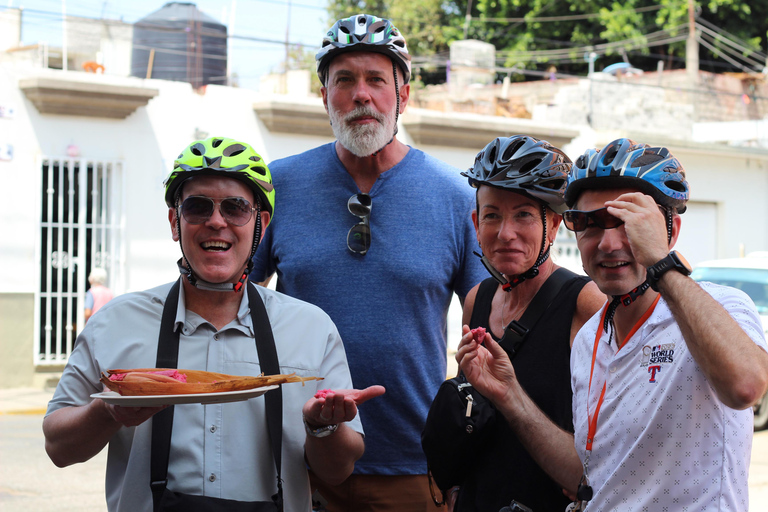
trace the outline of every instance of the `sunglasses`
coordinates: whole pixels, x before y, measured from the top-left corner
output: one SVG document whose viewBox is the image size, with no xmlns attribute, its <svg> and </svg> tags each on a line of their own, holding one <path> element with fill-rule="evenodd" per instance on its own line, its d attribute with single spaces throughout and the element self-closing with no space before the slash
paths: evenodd
<svg viewBox="0 0 768 512">
<path fill-rule="evenodd" d="M 228 223 L 237 226 L 242 226 L 248 223 L 252 217 L 253 213 L 256 209 L 245 199 L 238 197 L 232 197 L 223 199 L 219 202 L 204 196 L 190 196 L 184 200 L 181 206 L 181 214 L 188 223 L 195 225 L 203 224 L 210 219 L 217 204 L 222 216 Z"/>
<path fill-rule="evenodd" d="M 609 213 L 606 207 L 591 211 L 566 210 L 563 214 L 563 221 L 567 229 L 576 232 L 580 232 L 585 230 L 590 227 L 597 227 L 601 229 L 613 229 L 623 224 L 623 221 Z"/>
<path fill-rule="evenodd" d="M 365 255 L 370 247 L 371 243 L 371 234 L 369 222 L 369 218 L 371 214 L 371 207 L 372 203 L 371 198 L 368 194 L 362 193 L 358 193 L 349 198 L 347 206 L 350 213 L 361 219 L 361 221 L 351 227 L 347 235 L 347 245 L 350 251 L 357 254 Z"/>
</svg>

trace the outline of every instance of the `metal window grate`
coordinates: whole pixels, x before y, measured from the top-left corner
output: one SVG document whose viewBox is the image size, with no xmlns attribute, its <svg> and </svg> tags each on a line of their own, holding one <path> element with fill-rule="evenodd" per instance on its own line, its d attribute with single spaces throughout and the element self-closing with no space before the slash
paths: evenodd
<svg viewBox="0 0 768 512">
<path fill-rule="evenodd" d="M 87 287 L 87 278 L 92 268 L 101 267 L 107 270 L 109 277 L 108 285 L 114 288 L 122 273 L 120 253 L 121 247 L 122 201 L 122 163 L 114 161 L 95 161 L 60 158 L 44 158 L 41 167 L 41 175 L 40 286 L 36 312 L 39 342 L 35 355 L 35 365 L 64 364 L 71 353 L 77 335 L 84 326 L 83 304 Z"/>
</svg>

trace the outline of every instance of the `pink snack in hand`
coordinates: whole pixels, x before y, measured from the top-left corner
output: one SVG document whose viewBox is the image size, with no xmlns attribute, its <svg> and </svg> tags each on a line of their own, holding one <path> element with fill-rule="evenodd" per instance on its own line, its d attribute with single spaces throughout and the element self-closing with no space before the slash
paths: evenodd
<svg viewBox="0 0 768 512">
<path fill-rule="evenodd" d="M 332 393 L 331 389 L 324 389 L 319 391 L 313 396 L 318 399 L 324 398 L 323 399 L 330 393 Z"/>
<path fill-rule="evenodd" d="M 480 344 L 484 341 L 486 333 L 486 329 L 482 327 L 478 327 L 476 328 L 471 330 L 474 340 L 479 344 Z"/>
</svg>

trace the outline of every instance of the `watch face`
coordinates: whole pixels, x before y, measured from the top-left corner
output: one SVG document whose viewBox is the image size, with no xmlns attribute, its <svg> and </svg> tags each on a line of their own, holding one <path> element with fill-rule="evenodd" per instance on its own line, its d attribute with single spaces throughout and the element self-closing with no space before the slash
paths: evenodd
<svg viewBox="0 0 768 512">
<path fill-rule="evenodd" d="M 692 267 L 682 254 L 676 251 L 673 252 L 675 256 L 679 261 L 687 270 L 689 274 L 692 272 Z"/>
</svg>

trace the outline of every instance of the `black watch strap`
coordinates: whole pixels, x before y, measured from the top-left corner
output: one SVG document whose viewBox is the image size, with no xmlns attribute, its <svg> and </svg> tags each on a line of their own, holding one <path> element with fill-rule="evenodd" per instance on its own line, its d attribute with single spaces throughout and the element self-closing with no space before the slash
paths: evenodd
<svg viewBox="0 0 768 512">
<path fill-rule="evenodd" d="M 673 269 L 687 276 L 691 274 L 691 268 L 687 261 L 684 257 L 675 251 L 671 251 L 667 256 L 651 266 L 647 268 L 647 280 L 653 290 L 658 292 L 658 282 L 665 272 Z"/>
</svg>

